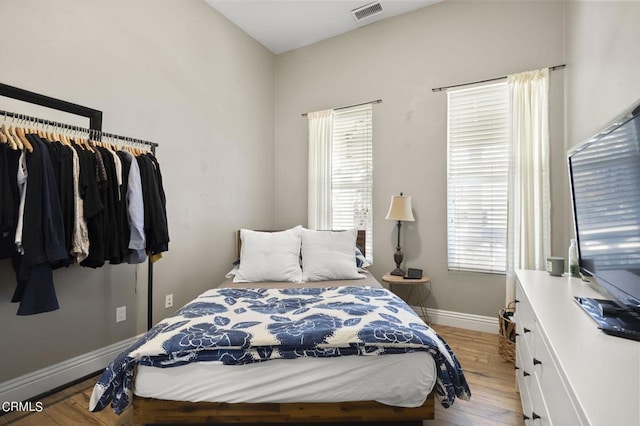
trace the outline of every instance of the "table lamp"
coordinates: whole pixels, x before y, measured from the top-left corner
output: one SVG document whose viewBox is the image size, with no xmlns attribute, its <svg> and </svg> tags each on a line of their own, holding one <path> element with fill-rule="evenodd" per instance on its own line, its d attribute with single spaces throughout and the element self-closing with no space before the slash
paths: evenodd
<svg viewBox="0 0 640 426">
<path fill-rule="evenodd" d="M 401 221 L 415 221 L 412 211 L 411 204 L 411 196 L 405 196 L 401 192 L 399 196 L 392 196 L 390 207 L 385 219 L 390 220 L 396 220 L 398 231 L 396 252 L 394 254 L 394 260 L 396 264 L 396 268 L 391 273 L 391 275 L 404 276 L 405 273 L 401 266 L 404 256 L 400 244 L 400 239 Z"/>
</svg>

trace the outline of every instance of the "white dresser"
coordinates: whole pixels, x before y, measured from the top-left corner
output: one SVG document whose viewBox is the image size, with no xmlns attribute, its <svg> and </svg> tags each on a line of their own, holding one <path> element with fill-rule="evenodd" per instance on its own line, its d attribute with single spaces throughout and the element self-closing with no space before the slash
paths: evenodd
<svg viewBox="0 0 640 426">
<path fill-rule="evenodd" d="M 515 323 L 516 321 L 516 377 L 521 399 L 526 425 L 552 425 L 640 426 L 640 342 L 609 336 L 599 330 L 596 323 L 574 302 L 574 296 L 603 298 L 593 288 L 579 279 L 565 277 L 552 277 L 546 272 L 517 270 Z"/>
</svg>

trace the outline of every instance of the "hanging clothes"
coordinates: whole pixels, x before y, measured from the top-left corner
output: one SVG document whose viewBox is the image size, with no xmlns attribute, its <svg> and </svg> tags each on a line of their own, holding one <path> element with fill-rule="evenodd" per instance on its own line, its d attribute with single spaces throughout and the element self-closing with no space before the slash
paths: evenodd
<svg viewBox="0 0 640 426">
<path fill-rule="evenodd" d="M 0 259 L 11 259 L 16 278 L 16 287 L 11 301 L 19 304 L 17 315 L 30 315 L 60 309 L 53 282 L 53 269 L 75 263 L 86 267 L 99 268 L 107 262 L 111 264 L 144 262 L 148 253 L 157 254 L 168 250 L 169 239 L 165 197 L 159 163 L 151 153 L 135 156 L 129 151 L 118 151 L 102 146 L 88 147 L 87 142 L 74 141 L 48 133 L 25 131 L 23 143 L 31 151 L 0 142 Z"/>
<path fill-rule="evenodd" d="M 80 182 L 79 180 L 80 193 L 84 203 L 84 215 L 87 225 L 87 231 L 89 242 L 89 250 L 87 255 L 80 265 L 95 268 L 103 266 L 104 262 L 103 227 L 102 228 L 104 206 L 100 194 L 97 158 L 101 156 L 90 151 L 78 149 L 77 152 L 79 156 L 80 164 Z M 106 175 L 102 182 L 106 182 Z"/>
<path fill-rule="evenodd" d="M 72 151 L 73 183 L 73 192 L 74 206 L 72 239 L 70 253 L 72 258 L 75 263 L 80 263 L 89 255 L 89 239 L 87 226 L 87 222 L 84 216 L 84 201 L 80 192 L 80 158 L 78 152 L 78 146 L 74 144 L 70 146 Z"/>
<path fill-rule="evenodd" d="M 40 138 L 45 144 L 49 152 L 57 186 L 64 227 L 64 245 L 67 253 L 71 253 L 71 245 L 73 233 L 74 217 L 75 208 L 74 203 L 73 156 L 71 147 L 65 145 L 58 141 L 51 141 L 45 138 Z M 70 258 L 69 261 L 61 263 L 59 266 L 68 266 L 70 262 Z"/>
<path fill-rule="evenodd" d="M 51 266 L 67 260 L 68 256 L 64 246 L 64 230 L 61 211 L 53 169 L 47 148 L 37 135 L 27 134 L 26 136 L 34 150 L 26 155 L 26 164 L 29 171 L 24 210 L 24 222 L 22 236 L 24 254 L 16 252 L 12 259 L 17 285 L 11 301 L 20 304 L 17 315 L 28 315 L 55 310 L 60 308 L 55 294 Z"/>
<path fill-rule="evenodd" d="M 15 251 L 15 235 L 18 219 L 20 199 L 20 195 L 18 183 L 18 174 L 21 152 L 22 151 L 12 150 L 8 144 L 0 144 L 0 259 L 10 258 Z"/>
<path fill-rule="evenodd" d="M 166 209 L 166 200 L 162 182 L 162 177 L 159 164 L 153 155 L 149 154 L 146 154 L 136 157 L 140 168 L 145 209 L 144 214 L 145 232 L 147 244 L 146 246 L 147 252 L 154 255 L 159 254 L 168 250 L 169 236 L 168 231 Z"/>
<path fill-rule="evenodd" d="M 140 172 L 140 168 L 136 159 L 130 152 L 124 151 L 119 151 L 119 155 L 123 158 L 123 164 L 128 164 L 128 169 L 126 194 L 125 198 L 127 211 L 127 215 L 130 233 L 128 246 L 129 252 L 126 258 L 127 263 L 134 264 L 143 263 L 146 259 L 146 239 L 144 227 L 144 206 L 142 185 Z"/>
</svg>

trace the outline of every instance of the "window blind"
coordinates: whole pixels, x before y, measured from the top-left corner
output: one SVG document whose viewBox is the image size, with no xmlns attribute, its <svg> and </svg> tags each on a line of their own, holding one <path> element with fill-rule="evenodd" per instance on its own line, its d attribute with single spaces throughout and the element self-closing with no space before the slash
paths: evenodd
<svg viewBox="0 0 640 426">
<path fill-rule="evenodd" d="M 370 263 L 373 258 L 373 214 L 372 201 L 373 189 L 372 108 L 371 104 L 334 111 L 333 124 L 331 182 L 333 230 L 354 228 L 366 230 L 366 256 Z"/>
<path fill-rule="evenodd" d="M 448 197 L 447 204 L 448 226 L 448 269 L 461 270 L 504 274 L 506 267 L 507 203 L 510 129 L 508 88 L 506 83 L 493 84 L 448 92 L 448 175 L 447 179 Z"/>
</svg>

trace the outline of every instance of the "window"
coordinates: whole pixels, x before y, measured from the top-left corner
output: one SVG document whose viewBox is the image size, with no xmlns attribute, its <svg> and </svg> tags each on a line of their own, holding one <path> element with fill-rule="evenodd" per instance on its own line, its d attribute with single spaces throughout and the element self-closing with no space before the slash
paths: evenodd
<svg viewBox="0 0 640 426">
<path fill-rule="evenodd" d="M 508 87 L 506 82 L 448 92 L 448 192 L 447 196 L 448 220 L 448 270 L 504 273 L 506 268 L 507 207 L 510 125 Z"/>
<path fill-rule="evenodd" d="M 370 103 L 365 105 L 337 110 L 321 111 L 309 114 L 309 227 L 313 229 L 345 229 L 354 228 L 366 231 L 366 257 L 371 263 L 373 256 L 373 232 L 372 201 L 373 164 L 372 143 L 372 108 Z"/>
<path fill-rule="evenodd" d="M 366 245 L 365 250 L 367 259 L 372 263 L 373 251 L 372 183 L 373 179 L 372 129 L 372 104 L 334 111 L 331 159 L 331 196 L 333 229 L 346 229 L 353 228 L 366 230 Z"/>
</svg>

